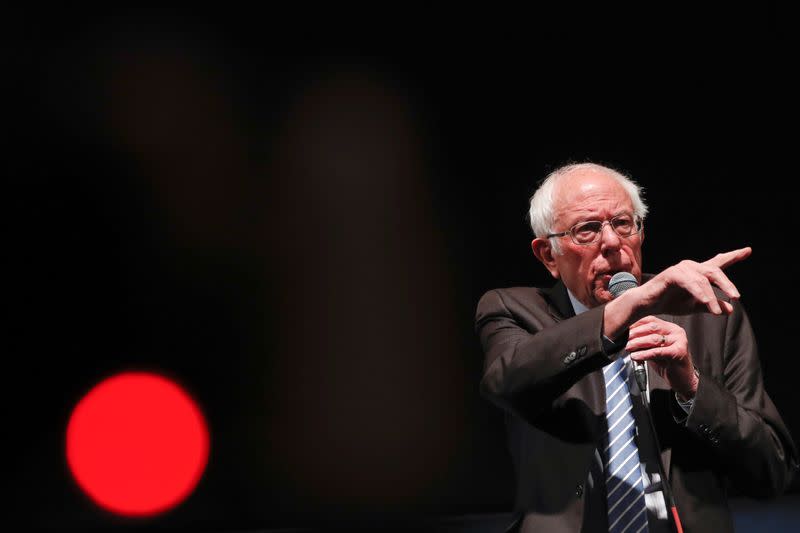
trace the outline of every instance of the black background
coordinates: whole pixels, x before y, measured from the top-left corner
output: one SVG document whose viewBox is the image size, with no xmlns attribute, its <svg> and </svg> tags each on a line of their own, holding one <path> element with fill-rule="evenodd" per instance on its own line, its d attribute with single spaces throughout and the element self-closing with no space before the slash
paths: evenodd
<svg viewBox="0 0 800 533">
<path fill-rule="evenodd" d="M 539 178 L 565 162 L 590 160 L 620 168 L 644 185 L 651 213 L 646 223 L 645 270 L 654 273 L 684 258 L 700 259 L 749 244 L 755 251 L 749 260 L 730 269 L 758 336 L 767 388 L 795 435 L 800 415 L 794 403 L 795 209 L 797 90 L 790 23 L 776 9 L 588 12 L 575 6 L 558 11 L 411 11 L 399 5 L 370 12 L 360 9 L 244 13 L 228 10 L 105 13 L 68 11 L 18 14 L 5 20 L 8 153 L 4 159 L 7 329 L 4 339 L 11 481 L 17 497 L 10 518 L 41 527 L 267 527 L 303 524 L 317 518 L 463 514 L 509 510 L 514 479 L 504 442 L 502 415 L 477 394 L 483 357 L 471 324 L 476 302 L 484 291 L 499 286 L 549 284 L 548 275 L 530 254 L 526 203 Z M 159 518 L 128 521 L 99 510 L 74 486 L 63 455 L 64 433 L 71 408 L 100 379 L 128 369 L 158 371 L 175 379 L 194 395 L 207 415 L 212 436 L 211 458 L 205 476 L 187 502 Z"/>
</svg>

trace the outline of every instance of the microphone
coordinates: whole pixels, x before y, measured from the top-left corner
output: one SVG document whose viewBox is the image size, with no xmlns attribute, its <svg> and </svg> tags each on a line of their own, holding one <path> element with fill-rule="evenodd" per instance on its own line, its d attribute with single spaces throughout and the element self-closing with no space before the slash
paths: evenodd
<svg viewBox="0 0 800 533">
<path fill-rule="evenodd" d="M 608 290 L 615 299 L 629 289 L 637 287 L 638 283 L 635 277 L 630 272 L 619 272 L 614 274 L 609 282 Z M 641 392 L 646 395 L 647 387 L 647 376 L 645 367 L 643 363 L 634 361 L 634 372 L 635 378 Z"/>
</svg>

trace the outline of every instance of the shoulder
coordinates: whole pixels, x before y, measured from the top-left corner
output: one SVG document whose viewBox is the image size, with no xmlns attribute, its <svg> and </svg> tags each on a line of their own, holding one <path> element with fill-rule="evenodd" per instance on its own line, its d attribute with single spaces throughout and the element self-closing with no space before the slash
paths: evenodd
<svg viewBox="0 0 800 533">
<path fill-rule="evenodd" d="M 545 289 L 534 287 L 510 287 L 490 290 L 483 294 L 477 305 L 476 316 L 476 321 L 480 322 L 485 317 L 500 315 L 511 316 L 535 309 L 546 309 L 548 305 L 548 297 L 550 289 Z"/>
<path fill-rule="evenodd" d="M 506 306 L 522 305 L 529 306 L 532 302 L 546 302 L 546 293 L 550 290 L 534 287 L 508 287 L 493 289 L 485 292 L 478 302 L 478 308 L 488 305 L 493 305 L 502 304 Z"/>
</svg>

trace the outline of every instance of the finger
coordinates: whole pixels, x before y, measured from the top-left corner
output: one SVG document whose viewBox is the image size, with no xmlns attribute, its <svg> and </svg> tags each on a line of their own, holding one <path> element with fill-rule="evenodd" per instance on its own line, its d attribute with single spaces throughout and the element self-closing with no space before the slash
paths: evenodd
<svg viewBox="0 0 800 533">
<path fill-rule="evenodd" d="M 638 321 L 629 327 L 628 335 L 630 339 L 650 335 L 655 333 L 667 335 L 676 334 L 683 329 L 675 324 L 653 316 L 650 316 Z"/>
<path fill-rule="evenodd" d="M 629 339 L 633 339 L 655 334 L 661 334 L 665 330 L 658 323 L 652 322 L 654 323 L 643 324 L 629 329 Z"/>
<path fill-rule="evenodd" d="M 746 247 L 740 249 L 718 254 L 714 257 L 706 261 L 704 264 L 724 269 L 733 264 L 743 260 L 750 256 L 752 252 L 752 247 Z"/>
<path fill-rule="evenodd" d="M 652 315 L 648 315 L 638 320 L 632 324 L 629 328 L 631 330 L 640 326 L 651 323 L 656 322 L 662 320 Z"/>
<path fill-rule="evenodd" d="M 708 278 L 700 274 L 695 269 L 686 269 L 687 281 L 681 284 L 692 296 L 712 313 L 718 315 L 722 312 L 713 289 Z"/>
<path fill-rule="evenodd" d="M 680 284 L 696 301 L 694 312 L 709 312 L 715 315 L 719 315 L 723 314 L 730 315 L 734 308 L 732 303 L 718 297 L 708 277 L 700 275 L 699 279 L 695 279 Z M 741 296 L 737 288 L 731 283 L 725 292 L 728 297 L 734 301 L 738 300 Z"/>
<path fill-rule="evenodd" d="M 719 304 L 718 298 L 714 292 L 713 288 L 707 278 L 703 278 L 699 283 L 704 298 L 703 302 L 711 313 L 717 315 L 722 314 L 722 310 Z"/>
<path fill-rule="evenodd" d="M 633 339 L 629 339 L 629 340 L 625 347 L 625 351 L 632 353 L 653 348 L 662 348 L 669 344 L 666 338 L 666 336 L 660 333 L 653 333 Z"/>
<path fill-rule="evenodd" d="M 731 299 L 739 299 L 741 296 L 737 288 L 723 272 L 720 269 L 714 268 L 705 272 L 706 277 L 715 285 L 728 295 Z"/>
<path fill-rule="evenodd" d="M 652 360 L 664 359 L 666 354 L 663 348 L 658 347 L 656 348 L 647 349 L 634 352 L 631 352 L 630 356 L 633 361 L 639 362 L 643 362 L 647 361 Z"/>
<path fill-rule="evenodd" d="M 679 360 L 683 358 L 682 356 L 669 347 L 657 347 L 629 353 L 632 360 L 637 362 L 654 361 L 670 362 Z"/>
</svg>

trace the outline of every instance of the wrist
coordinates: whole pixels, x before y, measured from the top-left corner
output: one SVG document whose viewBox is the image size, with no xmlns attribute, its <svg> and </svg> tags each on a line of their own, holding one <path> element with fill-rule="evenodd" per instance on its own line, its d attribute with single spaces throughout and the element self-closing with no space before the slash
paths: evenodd
<svg viewBox="0 0 800 533">
<path fill-rule="evenodd" d="M 606 304 L 604 311 L 603 334 L 610 339 L 614 340 L 618 338 L 635 322 L 647 315 L 647 313 L 643 311 L 638 294 L 639 288 L 633 288 L 625 292 L 615 299 Z"/>
<path fill-rule="evenodd" d="M 692 363 L 692 376 L 690 380 L 689 385 L 686 391 L 676 391 L 677 396 L 680 401 L 685 403 L 690 401 L 694 399 L 699 386 L 700 374 L 696 367 Z"/>
</svg>

